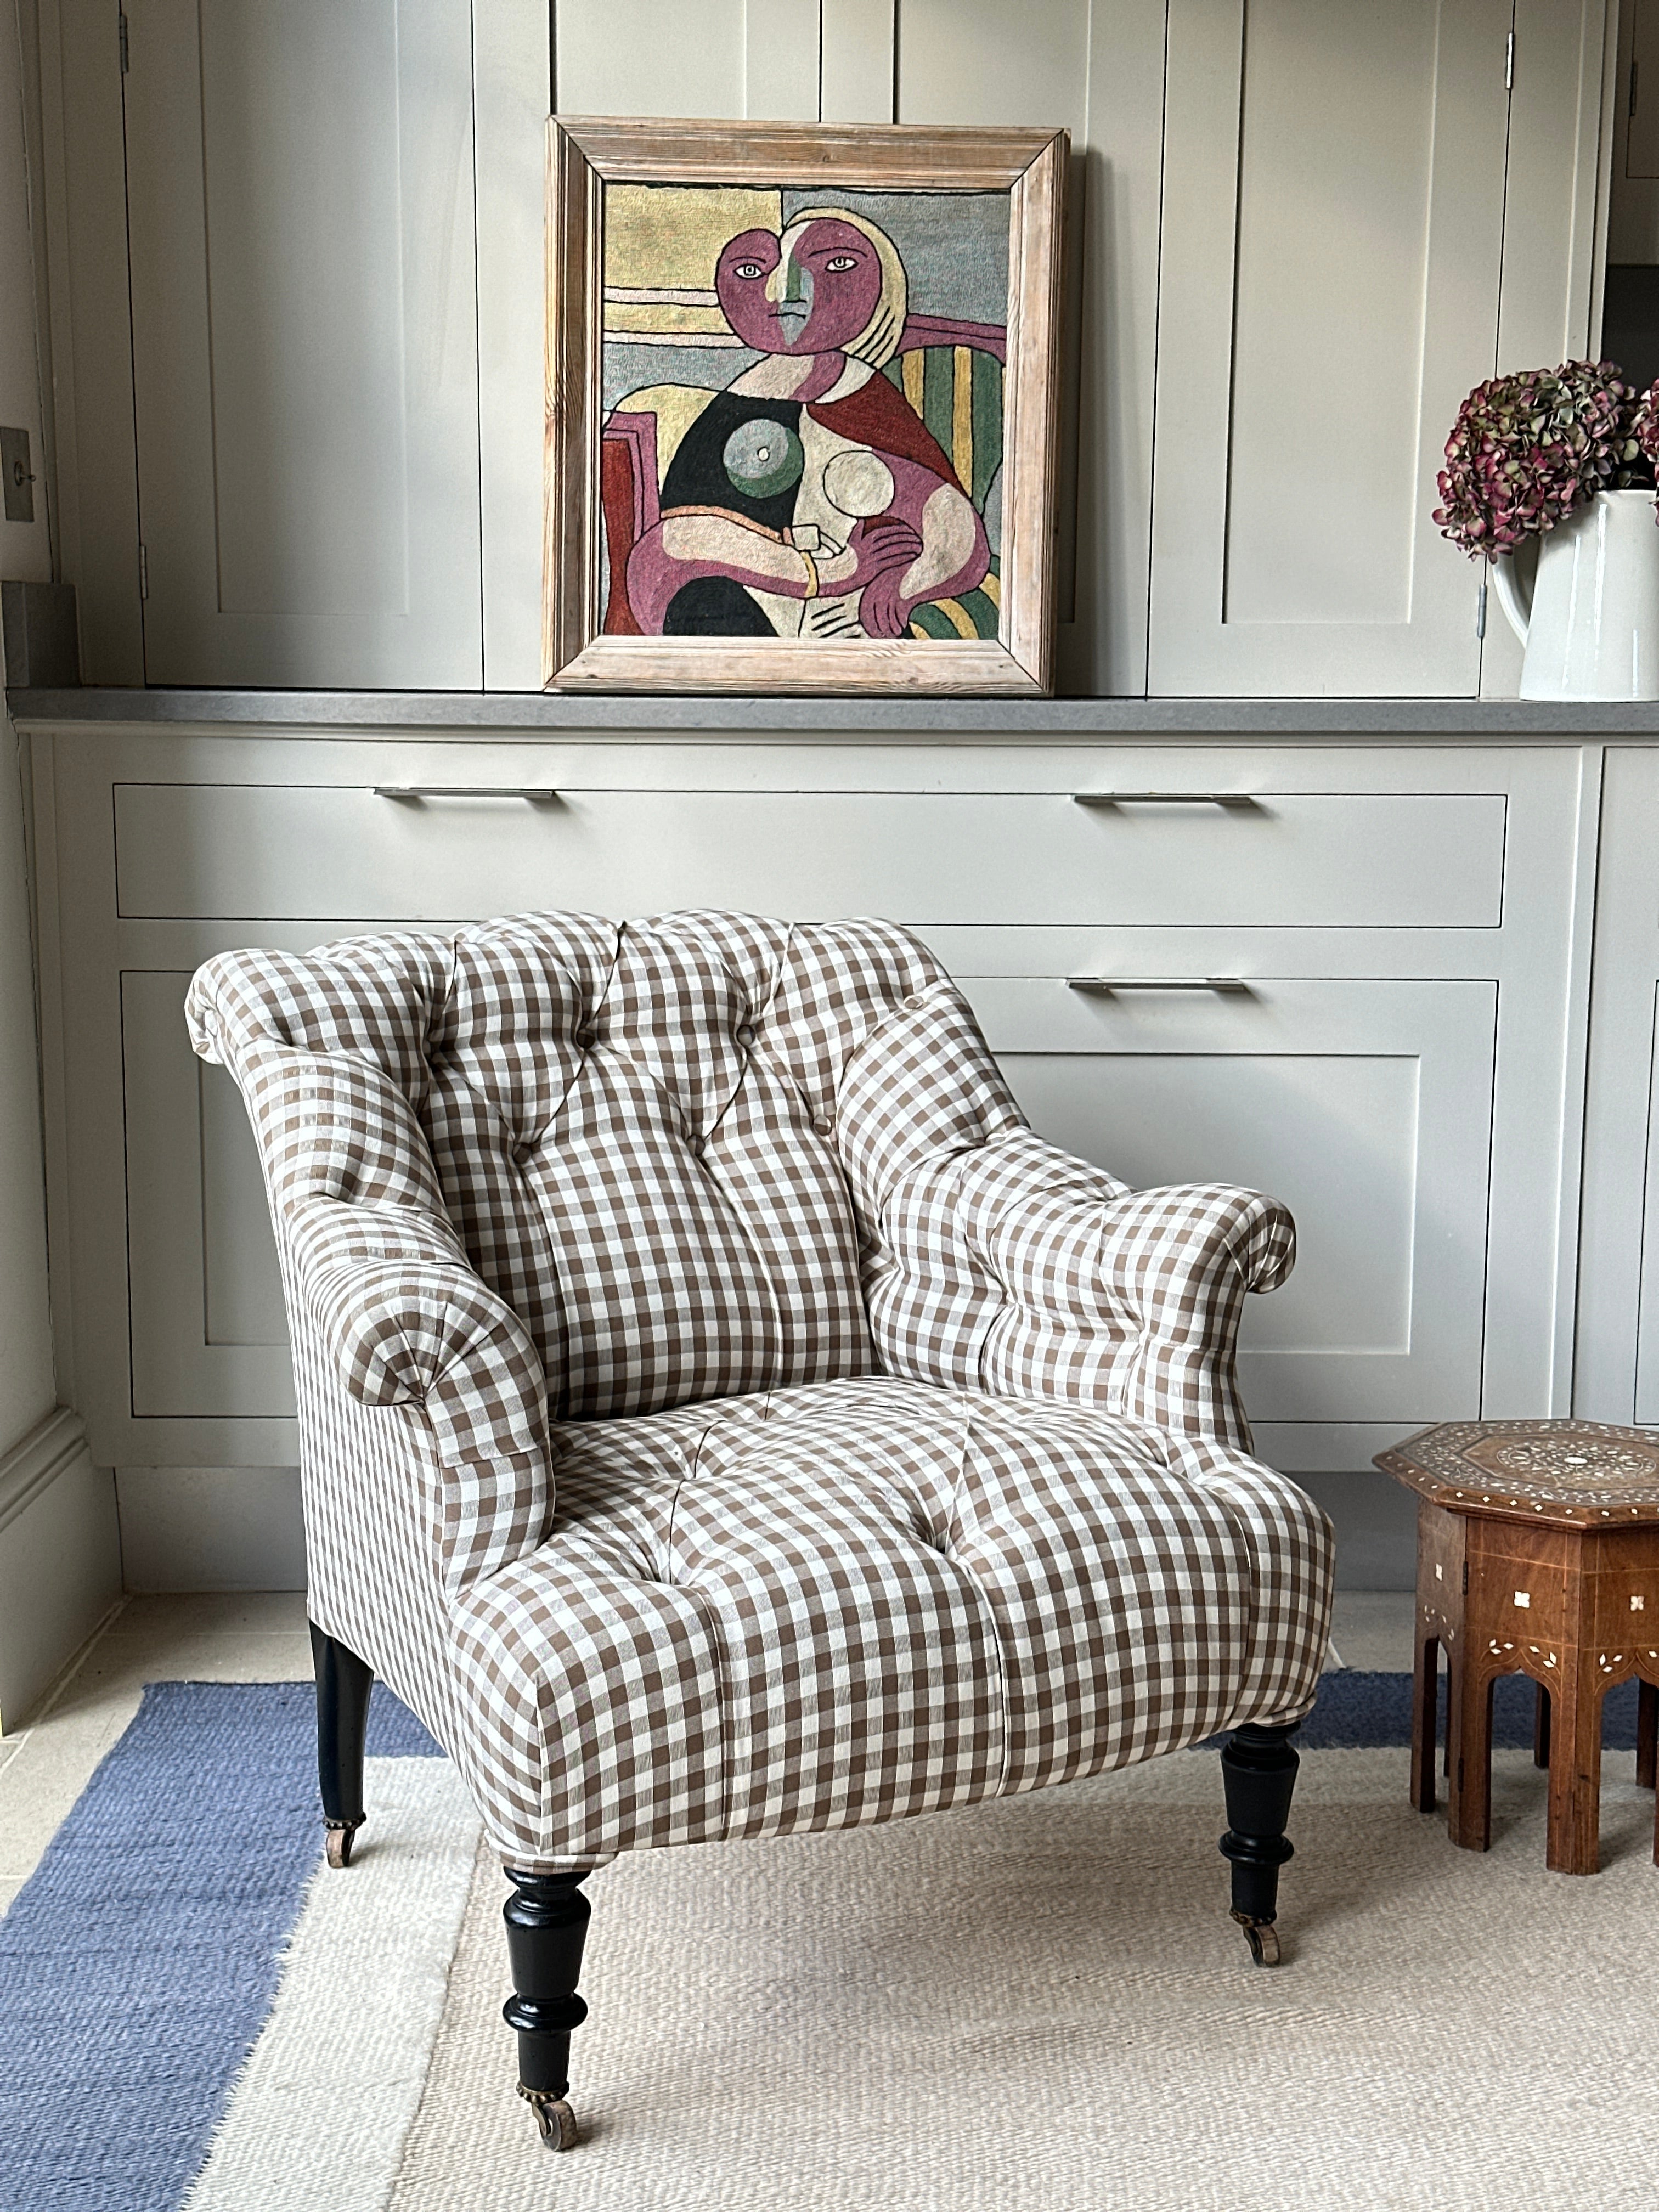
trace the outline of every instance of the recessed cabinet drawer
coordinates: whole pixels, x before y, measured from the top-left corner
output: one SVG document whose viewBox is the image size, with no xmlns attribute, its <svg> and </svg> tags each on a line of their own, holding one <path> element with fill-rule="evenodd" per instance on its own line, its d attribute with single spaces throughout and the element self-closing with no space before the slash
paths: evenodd
<svg viewBox="0 0 1659 2212">
<path fill-rule="evenodd" d="M 343 784 L 118 783 L 114 795 L 119 914 L 125 918 L 386 921 L 457 920 L 529 908 L 568 908 L 621 915 L 719 906 L 809 919 L 863 912 L 915 923 L 1496 928 L 1501 922 L 1507 800 L 1501 793 L 1256 792 L 1243 799 L 1094 793 L 1082 805 L 1071 791 L 956 792 L 471 787 L 436 777 L 415 793 Z"/>
</svg>

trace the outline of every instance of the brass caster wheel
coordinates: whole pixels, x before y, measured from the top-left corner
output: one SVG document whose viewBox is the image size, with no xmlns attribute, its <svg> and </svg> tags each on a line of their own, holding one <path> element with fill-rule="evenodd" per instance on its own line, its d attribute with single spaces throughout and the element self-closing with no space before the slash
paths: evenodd
<svg viewBox="0 0 1659 2212">
<path fill-rule="evenodd" d="M 356 1833 L 361 1823 L 343 1824 L 329 1823 L 326 1832 L 325 1846 L 327 1864 L 333 1869 L 343 1869 L 350 1864 Z"/>
<path fill-rule="evenodd" d="M 520 2084 L 518 2094 L 530 2104 L 535 2115 L 541 2140 L 550 2151 L 562 2152 L 575 2147 L 580 2139 L 574 2114 L 568 2102 L 545 2091 L 531 2090 Z"/>
<path fill-rule="evenodd" d="M 1276 1967 L 1281 1960 L 1280 1945 L 1275 1924 L 1272 1922 L 1254 1920 L 1236 1911 L 1231 1915 L 1243 1930 L 1255 1964 L 1261 1966 Z"/>
</svg>

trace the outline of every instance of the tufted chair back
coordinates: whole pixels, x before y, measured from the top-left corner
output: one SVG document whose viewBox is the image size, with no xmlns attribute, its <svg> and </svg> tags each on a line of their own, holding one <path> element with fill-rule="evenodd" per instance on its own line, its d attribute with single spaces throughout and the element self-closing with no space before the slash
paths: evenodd
<svg viewBox="0 0 1659 2212">
<path fill-rule="evenodd" d="M 344 942 L 313 958 L 242 951 L 208 964 L 191 996 L 198 1042 L 238 1063 L 257 1119 L 262 1094 L 291 1109 L 295 1082 L 332 1087 L 328 1127 L 350 1133 L 295 1166 L 305 1185 L 273 1190 L 279 1205 L 307 1197 L 418 1204 L 426 1163 L 475 1269 L 520 1317 L 542 1358 L 553 1419 L 638 1414 L 698 1400 L 860 1375 L 878 1368 L 860 1267 L 873 1290 L 891 1265 L 880 1231 L 881 1195 L 908 1164 L 1026 1127 L 956 989 L 922 947 L 896 927 L 870 921 L 805 927 L 720 913 L 619 924 L 578 915 L 526 915 L 462 931 L 453 940 L 415 935 Z M 339 1085 L 361 1091 L 342 1113 Z"/>
</svg>

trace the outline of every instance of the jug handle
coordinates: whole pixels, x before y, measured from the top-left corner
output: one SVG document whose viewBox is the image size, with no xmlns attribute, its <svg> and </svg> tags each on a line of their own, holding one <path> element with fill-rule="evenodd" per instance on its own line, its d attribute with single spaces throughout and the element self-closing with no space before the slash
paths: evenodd
<svg viewBox="0 0 1659 2212">
<path fill-rule="evenodd" d="M 1522 600 L 1516 580 L 1513 556 L 1504 555 L 1492 563 L 1492 579 L 1500 605 L 1511 627 L 1524 647 L 1528 641 L 1530 610 Z"/>
</svg>

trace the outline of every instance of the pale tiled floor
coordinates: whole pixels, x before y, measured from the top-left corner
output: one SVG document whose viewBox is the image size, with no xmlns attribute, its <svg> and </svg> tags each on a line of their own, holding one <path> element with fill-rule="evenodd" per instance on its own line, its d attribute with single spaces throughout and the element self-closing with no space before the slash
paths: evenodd
<svg viewBox="0 0 1659 2212">
<path fill-rule="evenodd" d="M 0 1741 L 0 1911 L 11 1901 L 104 1753 L 137 1711 L 144 1682 L 161 1680 L 277 1680 L 310 1678 L 311 1657 L 301 1594 L 140 1596 L 129 1599 L 93 1642 L 30 1725 Z M 1413 1601 L 1409 1593 L 1341 1593 L 1336 1601 L 1331 1664 L 1365 1669 L 1403 1669 L 1410 1667 Z"/>
</svg>

